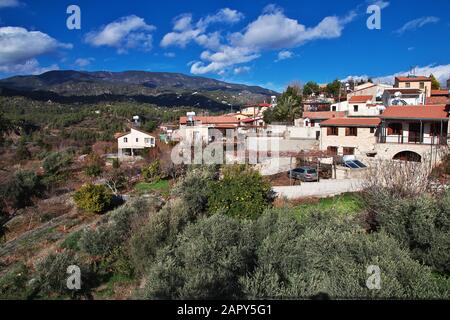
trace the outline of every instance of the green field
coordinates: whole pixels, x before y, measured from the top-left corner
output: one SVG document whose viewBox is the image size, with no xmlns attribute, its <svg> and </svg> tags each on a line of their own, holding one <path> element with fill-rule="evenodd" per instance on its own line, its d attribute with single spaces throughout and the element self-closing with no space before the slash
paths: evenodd
<svg viewBox="0 0 450 320">
<path fill-rule="evenodd" d="M 141 182 L 136 184 L 134 188 L 135 188 L 135 191 L 141 194 L 150 192 L 154 191 L 158 191 L 165 192 L 169 191 L 169 181 L 167 180 L 160 180 L 158 181 L 153 183 Z"/>
<path fill-rule="evenodd" d="M 306 216 L 314 212 L 326 211 L 331 210 L 335 211 L 338 215 L 354 215 L 360 213 L 363 207 L 362 203 L 357 194 L 351 193 L 347 193 L 332 197 L 320 199 L 317 203 L 309 203 L 301 204 L 295 207 L 295 212 L 297 217 L 301 219 L 304 216 Z"/>
</svg>

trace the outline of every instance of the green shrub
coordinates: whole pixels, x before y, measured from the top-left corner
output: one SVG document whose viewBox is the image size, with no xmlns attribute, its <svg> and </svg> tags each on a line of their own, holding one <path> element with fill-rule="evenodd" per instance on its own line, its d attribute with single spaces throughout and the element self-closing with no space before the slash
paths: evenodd
<svg viewBox="0 0 450 320">
<path fill-rule="evenodd" d="M 31 154 L 26 145 L 26 143 L 25 141 L 21 139 L 17 147 L 15 156 L 17 160 L 26 160 L 31 159 Z"/>
<path fill-rule="evenodd" d="M 110 208 L 112 201 L 112 194 L 110 190 L 106 186 L 102 185 L 87 184 L 81 187 L 74 195 L 74 199 L 78 207 L 88 212 L 95 213 L 101 213 L 105 211 Z"/>
<path fill-rule="evenodd" d="M 142 169 L 142 175 L 145 181 L 150 183 L 159 181 L 161 177 L 160 163 L 159 160 L 155 160 L 150 164 Z"/>
<path fill-rule="evenodd" d="M 56 294 L 59 295 L 75 297 L 88 294 L 95 283 L 95 277 L 90 265 L 86 263 L 72 252 L 68 251 L 49 255 L 36 265 L 36 278 L 40 293 L 47 296 Z M 73 265 L 80 267 L 81 277 L 81 290 L 71 290 L 67 288 L 67 279 L 71 275 L 67 273 L 67 268 Z"/>
<path fill-rule="evenodd" d="M 239 282 L 239 278 L 250 272 L 253 266 L 253 246 L 251 233 L 247 225 L 242 224 L 230 217 L 218 214 L 211 217 L 202 219 L 195 224 L 188 225 L 182 234 L 178 236 L 174 245 L 165 247 L 159 251 L 156 261 L 149 270 L 146 285 L 141 294 L 144 298 L 181 299 L 226 299 L 243 297 Z"/>
<path fill-rule="evenodd" d="M 450 275 L 450 237 L 450 192 L 446 192 L 438 197 L 434 198 L 428 195 L 423 195 L 412 198 L 396 198 L 388 193 L 377 196 L 378 202 L 372 201 L 372 206 L 368 209 L 374 212 L 377 228 L 387 233 L 391 236 L 399 241 L 404 247 L 409 249 L 413 258 L 432 267 L 437 271 Z"/>
<path fill-rule="evenodd" d="M 69 167 L 72 162 L 72 155 L 68 152 L 51 152 L 44 160 L 43 165 L 46 175 L 56 175 L 60 174 Z"/>
<path fill-rule="evenodd" d="M 76 251 L 80 250 L 79 245 L 79 241 L 82 235 L 82 231 L 77 231 L 68 235 L 61 244 L 61 248 L 65 249 L 69 249 L 75 251 Z"/>
<path fill-rule="evenodd" d="M 101 166 L 98 164 L 91 164 L 86 167 L 84 171 L 87 176 L 92 177 L 98 177 L 102 172 L 103 171 Z"/>
<path fill-rule="evenodd" d="M 408 251 L 402 248 L 397 241 L 383 232 L 368 234 L 351 219 L 336 217 L 332 211 L 328 213 L 314 214 L 302 221 L 300 226 L 294 227 L 287 222 L 278 227 L 271 227 L 266 223 L 269 232 L 257 249 L 257 267 L 254 272 L 241 278 L 241 283 L 248 298 L 307 298 L 323 293 L 333 298 L 405 298 L 416 299 L 444 297 L 447 293 L 440 288 L 429 269 L 411 258 Z M 369 276 L 366 272 L 369 265 L 378 265 L 381 271 L 381 290 L 369 290 L 365 284 Z"/>
<path fill-rule="evenodd" d="M 154 261 L 157 251 L 166 245 L 173 243 L 177 236 L 188 223 L 196 220 L 196 215 L 189 211 L 186 207 L 185 203 L 179 198 L 166 204 L 159 212 L 152 214 L 146 224 L 131 238 L 130 245 L 130 254 L 134 265 L 137 270 L 142 273 Z"/>
<path fill-rule="evenodd" d="M 34 172 L 30 171 L 17 171 L 9 182 L 0 188 L 0 194 L 13 208 L 18 209 L 23 208 L 27 206 L 32 204 L 32 198 L 36 196 L 40 196 L 42 192 L 42 186 L 40 177 Z"/>
<path fill-rule="evenodd" d="M 87 158 L 87 164 L 84 171 L 87 176 L 92 177 L 96 177 L 100 175 L 103 171 L 103 167 L 104 163 L 103 159 L 95 153 L 91 153 Z"/>
<path fill-rule="evenodd" d="M 274 198 L 270 183 L 266 180 L 256 171 L 249 167 L 236 165 L 229 167 L 223 169 L 223 178 L 209 186 L 211 191 L 208 200 L 208 204 L 210 213 L 214 213 L 220 210 L 231 216 L 243 219 L 254 219 L 261 215 L 266 208 L 270 205 Z"/>
<path fill-rule="evenodd" d="M 33 286 L 29 284 L 30 278 L 30 271 L 28 267 L 24 264 L 20 263 L 9 271 L 3 274 L 0 278 L 0 300 L 24 300 L 28 299 L 33 296 L 34 290 Z"/>
<path fill-rule="evenodd" d="M 217 175 L 215 168 L 211 166 L 212 167 L 207 167 L 191 168 L 187 173 L 185 177 L 181 178 L 179 182 L 175 186 L 172 192 L 173 195 L 181 198 L 187 206 L 187 210 L 197 213 L 201 213 L 207 211 L 208 201 L 208 197 L 211 190 L 211 183 L 216 179 Z"/>
<path fill-rule="evenodd" d="M 148 202 L 144 200 L 135 200 L 127 204 L 112 211 L 106 221 L 95 229 L 88 229 L 83 231 L 79 241 L 79 246 L 81 250 L 93 256 L 98 256 L 105 257 L 111 254 L 116 248 L 122 246 L 131 236 L 133 228 L 138 228 L 147 217 L 148 217 L 149 211 L 153 210 Z"/>
</svg>

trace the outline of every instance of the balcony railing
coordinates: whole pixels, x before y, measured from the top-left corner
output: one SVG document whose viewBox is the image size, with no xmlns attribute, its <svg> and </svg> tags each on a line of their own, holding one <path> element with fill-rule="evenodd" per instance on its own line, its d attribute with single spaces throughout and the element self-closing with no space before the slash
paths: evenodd
<svg viewBox="0 0 450 320">
<path fill-rule="evenodd" d="M 383 135 L 378 138 L 378 143 L 385 143 L 406 144 L 414 144 L 437 145 L 447 145 L 449 137 L 442 135 L 430 136 L 426 137 L 418 135 L 410 135 L 409 136 L 401 135 L 389 135 L 387 136 Z"/>
</svg>

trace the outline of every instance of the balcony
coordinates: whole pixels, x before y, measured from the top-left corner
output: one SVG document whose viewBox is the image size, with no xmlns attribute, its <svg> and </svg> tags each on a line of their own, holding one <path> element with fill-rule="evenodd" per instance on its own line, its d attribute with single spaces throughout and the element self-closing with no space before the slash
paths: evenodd
<svg viewBox="0 0 450 320">
<path fill-rule="evenodd" d="M 406 144 L 411 144 L 432 145 L 447 145 L 450 138 L 446 136 L 442 135 L 426 136 L 421 136 L 418 134 L 412 134 L 408 135 L 383 135 L 378 137 L 378 143 Z"/>
</svg>

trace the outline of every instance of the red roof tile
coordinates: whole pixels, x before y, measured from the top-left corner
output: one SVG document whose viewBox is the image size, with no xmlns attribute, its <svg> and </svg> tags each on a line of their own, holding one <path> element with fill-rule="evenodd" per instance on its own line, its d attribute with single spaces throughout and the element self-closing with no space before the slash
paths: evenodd
<svg viewBox="0 0 450 320">
<path fill-rule="evenodd" d="M 237 118 L 233 116 L 195 116 L 193 117 L 194 121 L 199 121 L 203 124 L 239 124 L 239 120 L 235 119 Z M 180 117 L 180 124 L 186 124 L 187 122 L 187 117 L 183 116 L 184 117 Z"/>
<path fill-rule="evenodd" d="M 400 92 L 400 93 L 404 94 L 421 93 L 422 91 L 423 90 L 412 88 L 394 88 L 390 89 L 386 89 L 384 90 L 390 93 Z"/>
<path fill-rule="evenodd" d="M 373 99 L 373 96 L 369 95 L 362 95 L 360 96 L 352 96 L 349 101 L 349 103 L 366 103 L 368 101 Z"/>
<path fill-rule="evenodd" d="M 420 105 L 418 106 L 393 106 L 386 108 L 380 117 L 386 119 L 449 119 L 448 113 L 445 109 L 446 105 Z"/>
<path fill-rule="evenodd" d="M 442 95 L 447 96 L 449 95 L 449 91 L 447 90 L 431 90 L 431 95 L 434 96 L 440 96 Z"/>
<path fill-rule="evenodd" d="M 320 126 L 328 126 L 349 127 L 351 126 L 356 127 L 376 127 L 380 124 L 381 120 L 377 117 L 369 118 L 365 118 L 355 117 L 353 118 L 335 118 L 329 119 L 320 123 Z"/>
<path fill-rule="evenodd" d="M 401 82 L 407 82 L 424 81 L 431 81 L 431 78 L 423 76 L 409 76 L 405 77 L 399 76 L 401 77 L 395 77 L 396 82 L 397 80 Z"/>
<path fill-rule="evenodd" d="M 431 97 L 427 97 L 426 100 L 426 104 L 432 105 L 441 104 L 450 104 L 450 97 L 444 96 L 433 96 Z"/>
<path fill-rule="evenodd" d="M 305 111 L 304 113 L 303 111 L 303 118 L 315 119 L 320 120 L 334 118 L 339 117 L 343 117 L 345 116 L 345 112 L 325 111 L 309 112 Z"/>
</svg>

